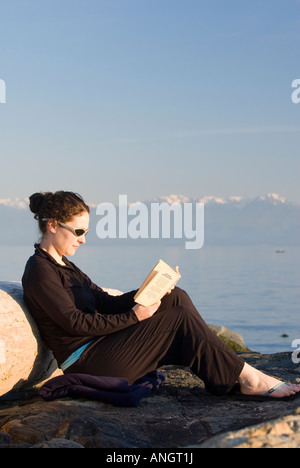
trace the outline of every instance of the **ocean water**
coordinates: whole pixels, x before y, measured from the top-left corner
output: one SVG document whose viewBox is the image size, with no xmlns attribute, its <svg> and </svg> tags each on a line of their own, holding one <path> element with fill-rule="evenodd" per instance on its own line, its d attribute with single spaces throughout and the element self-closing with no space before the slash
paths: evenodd
<svg viewBox="0 0 300 468">
<path fill-rule="evenodd" d="M 275 248 L 271 246 L 222 247 L 216 246 L 205 246 L 199 250 L 186 250 L 182 247 L 150 246 L 105 246 L 100 245 L 83 245 L 70 260 L 77 264 L 98 285 L 127 291 L 138 288 L 155 263 L 161 258 L 174 267 L 179 266 L 182 277 L 178 285 L 189 293 L 197 309 L 207 323 L 225 326 L 242 334 L 246 344 L 250 349 L 263 353 L 274 353 L 284 351 L 293 351 L 292 341 L 300 338 L 300 247 L 287 247 L 285 253 L 276 253 Z M 0 281 L 20 281 L 27 258 L 33 253 L 33 246 L 0 246 Z"/>
</svg>

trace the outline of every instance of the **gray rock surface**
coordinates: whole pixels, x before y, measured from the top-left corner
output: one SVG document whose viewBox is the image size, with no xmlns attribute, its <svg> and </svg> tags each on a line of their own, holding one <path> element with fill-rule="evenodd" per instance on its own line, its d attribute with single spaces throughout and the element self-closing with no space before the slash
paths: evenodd
<svg viewBox="0 0 300 468">
<path fill-rule="evenodd" d="M 182 368 L 168 367 L 166 382 L 159 390 L 140 402 L 138 408 L 120 408 L 99 402 L 66 398 L 51 402 L 45 402 L 38 396 L 1 403 L 0 416 L 0 447 L 53 448 L 170 448 L 218 446 L 238 446 L 242 443 L 263 446 L 276 443 L 300 447 L 300 399 L 289 403 L 272 400 L 265 402 L 241 401 L 238 396 L 216 397 L 205 393 L 203 382 L 188 370 Z M 260 369 L 290 382 L 300 381 L 300 368 L 292 362 L 290 353 L 281 353 L 273 355 L 263 355 L 248 352 L 242 354 L 246 361 Z M 255 430 L 250 429 L 257 424 L 264 425 Z M 235 435 L 239 430 L 246 430 L 247 436 L 239 432 Z"/>
</svg>

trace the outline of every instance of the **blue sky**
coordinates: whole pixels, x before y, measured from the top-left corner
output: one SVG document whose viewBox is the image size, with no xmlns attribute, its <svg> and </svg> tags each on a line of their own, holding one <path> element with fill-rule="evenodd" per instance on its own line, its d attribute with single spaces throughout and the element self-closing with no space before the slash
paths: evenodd
<svg viewBox="0 0 300 468">
<path fill-rule="evenodd" d="M 198 197 L 206 195 L 252 197 L 274 192 L 300 204 L 300 137 L 300 104 L 292 104 L 292 81 L 300 78 L 299 56 L 300 44 L 300 0 L 125 0 L 0 0 L 0 78 L 6 83 L 6 104 L 0 104 L 0 198 L 26 197 L 36 191 L 66 189 L 81 193 L 88 202 L 99 203 L 105 201 L 117 202 L 119 194 L 127 194 L 129 202 L 174 193 Z"/>
</svg>

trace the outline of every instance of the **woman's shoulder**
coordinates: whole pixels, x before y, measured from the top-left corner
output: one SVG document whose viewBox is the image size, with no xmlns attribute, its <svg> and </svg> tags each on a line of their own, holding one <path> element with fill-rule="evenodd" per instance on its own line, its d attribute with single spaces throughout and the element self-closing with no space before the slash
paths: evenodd
<svg viewBox="0 0 300 468">
<path fill-rule="evenodd" d="M 26 264 L 22 280 L 23 283 L 27 279 L 33 279 L 38 280 L 44 277 L 45 275 L 54 274 L 56 269 L 54 264 L 50 261 L 48 257 L 41 252 L 41 249 L 36 248 L 35 252 L 28 260 Z"/>
</svg>

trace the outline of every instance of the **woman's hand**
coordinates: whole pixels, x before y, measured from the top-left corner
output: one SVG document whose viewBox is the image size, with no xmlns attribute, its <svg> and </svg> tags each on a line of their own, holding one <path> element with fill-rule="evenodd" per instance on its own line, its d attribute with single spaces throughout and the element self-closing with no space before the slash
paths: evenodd
<svg viewBox="0 0 300 468">
<path fill-rule="evenodd" d="M 175 286 L 174 286 L 169 290 L 167 291 L 166 295 L 170 295 L 175 288 Z"/>
<path fill-rule="evenodd" d="M 157 302 L 157 303 L 150 306 L 146 307 L 143 306 L 138 304 L 133 307 L 133 309 L 139 321 L 141 321 L 149 318 L 153 316 L 160 306 L 161 305 L 161 301 Z"/>
</svg>

